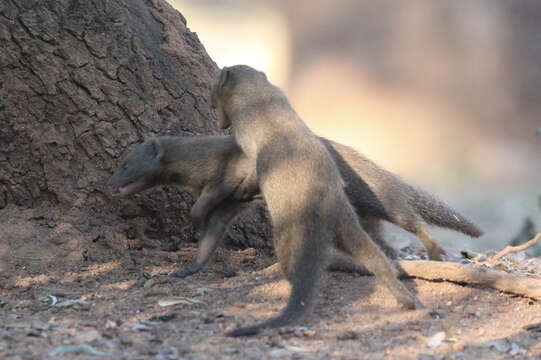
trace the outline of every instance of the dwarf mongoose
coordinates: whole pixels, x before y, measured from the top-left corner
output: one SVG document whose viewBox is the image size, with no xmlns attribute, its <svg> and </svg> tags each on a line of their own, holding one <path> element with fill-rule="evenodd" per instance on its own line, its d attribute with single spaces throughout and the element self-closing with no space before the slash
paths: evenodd
<svg viewBox="0 0 541 360">
<path fill-rule="evenodd" d="M 174 137 L 170 136 L 153 138 L 135 146 L 123 159 L 107 183 L 116 189 L 121 196 L 127 196 L 155 186 L 171 184 L 191 193 L 197 200 L 205 189 L 216 183 L 240 184 L 243 178 L 253 170 L 232 136 L 214 136 Z M 387 245 L 380 232 L 380 221 L 388 221 L 411 231 L 412 225 L 422 229 L 428 234 L 428 228 L 425 222 L 461 231 L 472 236 L 477 236 L 482 232 L 467 219 L 431 195 L 404 182 L 395 175 L 379 167 L 354 149 L 323 138 L 319 138 L 334 159 L 346 184 L 345 192 L 356 211 L 363 227 L 389 257 L 395 258 L 393 249 Z M 173 273 L 172 276 L 185 277 L 197 272 L 208 262 L 231 221 L 246 208 L 263 201 L 256 186 L 254 194 L 244 201 L 239 201 L 231 195 L 197 221 L 202 224 L 200 243 L 196 259 L 190 267 Z"/>
<path fill-rule="evenodd" d="M 243 65 L 223 69 L 212 93 L 212 103 L 216 110 L 221 128 L 232 127 L 232 132 L 238 145 L 255 166 L 260 190 L 267 204 L 272 220 L 275 248 L 282 271 L 292 285 L 291 294 L 287 305 L 278 316 L 256 325 L 231 331 L 230 336 L 252 335 L 264 328 L 278 327 L 295 322 L 309 311 L 315 294 L 318 279 L 329 260 L 333 248 L 337 248 L 353 256 L 387 286 L 399 303 L 409 309 L 414 309 L 419 302 L 396 277 L 394 269 L 378 247 L 361 227 L 353 209 L 344 191 L 345 186 L 335 163 L 326 148 L 297 115 L 280 89 L 268 82 L 265 74 Z"/>
</svg>

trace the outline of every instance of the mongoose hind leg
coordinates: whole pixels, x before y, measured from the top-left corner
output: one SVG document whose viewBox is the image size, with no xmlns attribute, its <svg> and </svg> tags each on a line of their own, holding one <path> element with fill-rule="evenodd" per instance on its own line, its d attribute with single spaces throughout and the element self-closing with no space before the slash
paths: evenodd
<svg viewBox="0 0 541 360">
<path fill-rule="evenodd" d="M 399 303 L 407 309 L 414 309 L 423 306 L 397 278 L 396 271 L 380 249 L 370 238 L 366 232 L 359 226 L 355 226 L 350 222 L 346 222 L 341 227 L 339 245 L 345 252 L 350 254 L 367 268 L 371 272 L 388 288 Z"/>
<path fill-rule="evenodd" d="M 411 215 L 407 216 L 395 216 L 392 222 L 405 230 L 415 235 L 421 242 L 430 260 L 438 261 L 442 261 L 441 255 L 445 254 L 444 250 L 431 235 L 428 225 L 422 218 L 416 215 Z M 412 210 L 408 213 L 413 214 L 415 210 Z"/>
<path fill-rule="evenodd" d="M 402 219 L 396 223 L 404 229 L 413 234 L 420 240 L 430 260 L 441 261 L 442 259 L 441 255 L 445 254 L 444 250 L 437 242 L 432 236 L 430 232 L 427 224 L 424 220 L 419 217 L 416 217 L 412 219 Z"/>
<path fill-rule="evenodd" d="M 441 256 L 445 254 L 445 251 L 437 242 L 432 236 L 428 228 L 428 226 L 424 221 L 420 220 L 416 225 L 416 230 L 415 234 L 419 239 L 427 252 L 428 258 L 435 261 L 443 261 Z"/>
<path fill-rule="evenodd" d="M 388 258 L 393 260 L 397 259 L 397 253 L 395 249 L 387 243 L 387 241 L 382 237 L 381 220 L 374 217 L 369 216 L 367 217 L 359 217 L 360 222 L 363 228 L 368 234 L 371 238 L 381 249 Z"/>
<path fill-rule="evenodd" d="M 190 214 L 194 227 L 197 231 L 201 231 L 205 226 L 205 222 L 211 211 L 215 208 L 235 191 L 236 186 L 230 185 L 225 183 L 217 184 L 210 183 L 204 187 L 201 194 L 192 207 Z"/>
<path fill-rule="evenodd" d="M 290 297 L 286 306 L 279 315 L 263 322 L 249 327 L 241 327 L 227 333 L 228 336 L 249 336 L 254 335 L 266 328 L 275 328 L 289 325 L 296 322 L 310 311 L 316 294 L 317 283 L 320 277 L 325 264 L 328 264 L 329 247 L 316 241 L 311 240 L 306 242 L 299 252 L 292 251 L 290 261 L 279 257 L 281 268 L 292 285 Z"/>
<path fill-rule="evenodd" d="M 227 222 L 218 217 L 211 216 L 206 225 L 199 240 L 197 254 L 195 261 L 191 265 L 184 269 L 169 273 L 169 276 L 183 278 L 194 274 L 202 270 L 205 265 L 209 263 L 215 253 L 217 247 L 226 227 Z"/>
<path fill-rule="evenodd" d="M 232 200 L 220 203 L 211 213 L 209 219 L 204 221 L 204 228 L 199 242 L 197 255 L 195 260 L 189 267 L 173 272 L 169 273 L 169 276 L 183 278 L 195 274 L 204 268 L 210 261 L 215 252 L 220 241 L 225 234 L 228 226 L 231 221 L 244 210 L 261 201 L 262 200 L 245 201 L 241 202 Z"/>
<path fill-rule="evenodd" d="M 360 275 L 373 275 L 369 270 L 358 261 L 349 255 L 340 250 L 333 247 L 329 252 L 329 261 L 328 270 L 333 271 L 341 271 L 351 273 L 357 273 Z"/>
<path fill-rule="evenodd" d="M 334 247 L 330 250 L 329 259 L 329 264 L 327 270 L 332 271 L 340 271 L 350 273 L 356 273 L 362 276 L 370 276 L 374 274 L 367 269 L 364 265 L 350 255 Z M 395 267 L 399 278 L 408 278 L 408 275 L 396 260 L 391 260 L 391 265 Z"/>
</svg>

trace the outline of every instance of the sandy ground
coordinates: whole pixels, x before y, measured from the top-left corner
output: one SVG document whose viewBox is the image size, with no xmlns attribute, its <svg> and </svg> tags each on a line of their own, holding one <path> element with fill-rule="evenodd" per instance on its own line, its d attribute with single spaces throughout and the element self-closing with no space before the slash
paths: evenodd
<svg viewBox="0 0 541 360">
<path fill-rule="evenodd" d="M 406 311 L 400 308 L 389 292 L 372 277 L 336 272 L 325 276 L 313 314 L 301 325 L 278 330 L 270 330 L 252 338 L 228 338 L 223 333 L 237 325 L 254 323 L 275 314 L 285 305 L 290 287 L 275 268 L 273 257 L 251 249 L 240 251 L 220 250 L 215 263 L 203 272 L 186 279 L 175 279 L 165 276 L 169 271 L 188 265 L 195 253 L 194 245 L 188 244 L 177 251 L 114 249 L 97 241 L 92 247 L 77 240 L 55 243 L 50 236 L 51 228 L 28 216 L 4 220 L 0 244 L 0 359 L 81 359 L 94 358 L 117 359 L 266 359 L 482 359 L 541 358 L 541 325 L 527 331 L 526 326 L 541 322 L 541 302 L 491 290 L 444 282 L 430 282 L 418 279 L 403 281 L 425 305 L 427 310 Z M 162 307 L 158 302 L 173 296 L 187 298 L 184 303 Z M 67 300 L 82 300 L 68 306 Z"/>
</svg>

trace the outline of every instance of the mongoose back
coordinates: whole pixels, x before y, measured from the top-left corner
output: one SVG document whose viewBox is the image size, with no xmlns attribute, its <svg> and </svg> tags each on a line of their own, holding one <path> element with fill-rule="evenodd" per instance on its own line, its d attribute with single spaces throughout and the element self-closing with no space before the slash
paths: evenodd
<svg viewBox="0 0 541 360">
<path fill-rule="evenodd" d="M 353 209 L 344 191 L 344 184 L 335 163 L 328 151 L 297 115 L 280 89 L 269 83 L 265 74 L 243 65 L 223 69 L 212 94 L 212 100 L 222 129 L 231 126 L 236 142 L 255 166 L 261 192 L 267 204 L 272 219 L 275 249 L 283 272 L 292 285 L 291 294 L 287 305 L 278 316 L 253 326 L 234 330 L 228 334 L 232 336 L 252 335 L 264 328 L 280 327 L 298 321 L 310 308 L 316 292 L 317 281 L 330 258 L 331 251 L 335 247 L 353 256 L 387 286 L 399 303 L 409 309 L 415 308 L 418 302 L 405 286 L 397 280 L 394 269 L 380 250 L 361 227 Z"/>
<path fill-rule="evenodd" d="M 258 196 L 259 190 L 256 184 L 254 193 L 241 202 L 232 195 L 212 207 L 213 202 L 205 204 L 206 194 L 213 193 L 209 188 L 220 187 L 225 193 L 232 192 L 234 187 L 253 171 L 247 157 L 242 152 L 232 136 L 198 136 L 194 137 L 164 136 L 150 139 L 133 147 L 123 159 L 108 182 L 123 197 L 155 186 L 171 184 L 191 193 L 198 200 L 191 213 L 196 222 L 202 225 L 199 250 L 195 261 L 189 268 L 174 272 L 173 276 L 184 277 L 199 271 L 208 261 L 231 220 L 245 209 L 262 201 Z M 363 227 L 389 257 L 395 258 L 394 251 L 385 241 L 380 231 L 380 221 L 388 221 L 414 233 L 423 232 L 430 235 L 426 223 L 451 228 L 476 237 L 482 232 L 467 219 L 433 196 L 402 181 L 395 175 L 381 168 L 350 147 L 319 137 L 333 158 L 346 184 L 345 192 L 356 211 Z M 440 248 L 435 241 L 429 242 L 425 248 Z"/>
</svg>

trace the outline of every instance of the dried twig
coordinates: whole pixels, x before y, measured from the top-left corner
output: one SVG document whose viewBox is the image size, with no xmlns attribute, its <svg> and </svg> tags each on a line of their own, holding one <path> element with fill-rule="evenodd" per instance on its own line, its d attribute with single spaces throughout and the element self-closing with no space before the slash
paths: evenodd
<svg viewBox="0 0 541 360">
<path fill-rule="evenodd" d="M 418 278 L 428 280 L 449 281 L 453 282 L 486 287 L 509 293 L 515 294 L 534 299 L 541 300 L 541 278 L 526 277 L 512 274 L 492 269 L 488 267 L 441 261 L 419 260 L 400 260 L 395 262 L 401 278 Z M 280 271 L 279 264 L 277 263 L 262 270 L 263 274 L 278 274 Z M 356 272 L 359 270 L 348 270 Z M 361 274 L 366 275 L 366 271 Z"/>
<path fill-rule="evenodd" d="M 518 276 L 488 268 L 457 263 L 422 260 L 403 260 L 398 262 L 401 272 L 401 277 L 415 277 L 430 280 L 447 280 L 455 282 L 484 286 L 499 290 L 505 292 L 516 294 L 539 300 L 541 300 L 541 279 Z"/>
<path fill-rule="evenodd" d="M 491 260 L 497 260 L 510 253 L 515 253 L 523 251 L 534 245 L 538 242 L 541 237 L 541 231 L 537 233 L 535 237 L 528 241 L 520 245 L 514 246 L 507 246 L 502 250 L 495 255 L 493 256 Z"/>
</svg>

